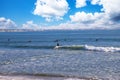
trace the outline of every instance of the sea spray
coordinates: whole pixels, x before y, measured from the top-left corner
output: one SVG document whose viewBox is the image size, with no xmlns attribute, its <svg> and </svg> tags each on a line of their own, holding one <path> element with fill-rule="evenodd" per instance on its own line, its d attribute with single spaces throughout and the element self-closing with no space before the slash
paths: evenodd
<svg viewBox="0 0 120 80">
<path fill-rule="evenodd" d="M 120 52 L 120 47 L 105 47 L 97 46 L 99 47 L 93 46 L 85 45 L 85 49 L 92 51 L 98 51 L 111 52 Z"/>
</svg>

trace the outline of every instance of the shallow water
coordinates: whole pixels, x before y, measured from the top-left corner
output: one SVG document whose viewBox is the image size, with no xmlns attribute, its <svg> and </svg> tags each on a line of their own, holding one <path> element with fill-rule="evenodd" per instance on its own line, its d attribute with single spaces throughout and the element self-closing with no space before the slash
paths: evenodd
<svg viewBox="0 0 120 80">
<path fill-rule="evenodd" d="M 120 78 L 120 56 L 120 32 L 118 31 L 45 31 L 41 32 L 35 32 L 15 33 L 0 33 L 0 73 L 3 74 L 23 74 L 40 75 L 44 74 L 49 75 L 47 74 L 62 75 L 66 76 L 87 77 L 95 77 L 103 79 L 115 80 L 119 80 Z M 54 49 L 54 48 L 56 44 L 55 40 L 59 39 L 60 46 L 58 49 Z M 95 40 L 98 39 L 97 41 Z"/>
</svg>

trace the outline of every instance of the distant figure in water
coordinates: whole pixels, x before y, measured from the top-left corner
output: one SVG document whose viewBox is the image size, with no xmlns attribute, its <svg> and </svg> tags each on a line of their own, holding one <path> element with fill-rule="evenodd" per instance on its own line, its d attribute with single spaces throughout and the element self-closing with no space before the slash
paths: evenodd
<svg viewBox="0 0 120 80">
<path fill-rule="evenodd" d="M 9 37 L 8 39 L 8 43 L 10 41 Z"/>
<path fill-rule="evenodd" d="M 56 40 L 53 42 L 58 42 L 60 40 Z"/>
<path fill-rule="evenodd" d="M 32 42 L 30 39 L 28 42 Z"/>
<path fill-rule="evenodd" d="M 67 41 L 67 39 L 64 39 L 64 41 Z"/>
<path fill-rule="evenodd" d="M 95 40 L 98 41 L 98 39 Z"/>
</svg>

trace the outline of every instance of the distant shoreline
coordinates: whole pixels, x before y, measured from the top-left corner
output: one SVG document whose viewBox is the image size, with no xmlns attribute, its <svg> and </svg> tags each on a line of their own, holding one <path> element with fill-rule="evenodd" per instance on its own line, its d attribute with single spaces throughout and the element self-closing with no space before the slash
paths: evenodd
<svg viewBox="0 0 120 80">
<path fill-rule="evenodd" d="M 47 31 L 115 31 L 113 30 L 117 31 L 115 30 L 119 31 L 120 29 L 0 29 L 0 32 L 34 32 Z"/>
</svg>

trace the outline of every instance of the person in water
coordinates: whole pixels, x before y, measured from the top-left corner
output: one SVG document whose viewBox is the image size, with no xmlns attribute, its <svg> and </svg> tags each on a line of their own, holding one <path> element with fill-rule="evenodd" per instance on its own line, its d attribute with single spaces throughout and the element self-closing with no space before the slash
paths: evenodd
<svg viewBox="0 0 120 80">
<path fill-rule="evenodd" d="M 9 37 L 8 39 L 8 43 L 10 41 Z"/>
<path fill-rule="evenodd" d="M 59 46 L 59 43 L 57 41 L 57 46 Z"/>
<path fill-rule="evenodd" d="M 59 46 L 59 40 L 58 39 L 53 42 L 57 42 L 56 46 Z"/>
<path fill-rule="evenodd" d="M 95 40 L 98 41 L 98 39 Z"/>
<path fill-rule="evenodd" d="M 30 39 L 28 42 L 32 42 Z"/>
</svg>

